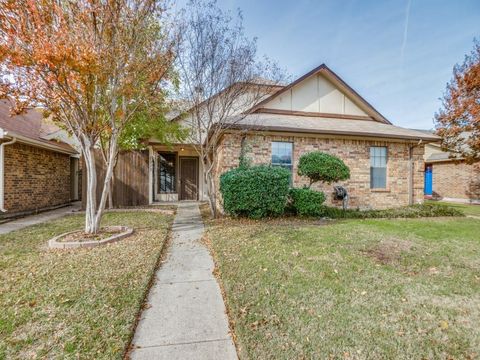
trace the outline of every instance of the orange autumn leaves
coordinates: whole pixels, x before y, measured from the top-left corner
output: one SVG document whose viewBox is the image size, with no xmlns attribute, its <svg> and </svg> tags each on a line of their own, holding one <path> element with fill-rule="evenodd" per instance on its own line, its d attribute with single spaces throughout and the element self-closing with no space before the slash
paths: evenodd
<svg viewBox="0 0 480 360">
<path fill-rule="evenodd" d="M 475 41 L 474 48 L 471 53 L 466 56 L 463 64 L 454 66 L 453 79 L 447 84 L 447 88 L 442 100 L 442 108 L 435 116 L 437 132 L 442 138 L 442 144 L 444 148 L 460 154 L 469 163 L 480 161 L 480 42 Z"/>
<path fill-rule="evenodd" d="M 134 136 L 143 132 L 131 132 L 132 125 L 142 128 L 147 123 L 161 118 L 165 107 L 166 84 L 174 80 L 173 64 L 178 38 L 172 25 L 168 29 L 163 0 L 14 0 L 0 0 L 0 97 L 7 97 L 11 103 L 13 112 L 19 113 L 29 106 L 40 106 L 59 125 L 75 136 L 85 160 L 86 178 L 86 214 L 85 233 L 96 233 L 100 228 L 100 223 L 109 190 L 121 138 L 130 132 Z M 96 199 L 96 172 L 93 153 L 95 147 L 100 147 L 107 170 L 102 185 L 100 201 L 98 205 Z"/>
<path fill-rule="evenodd" d="M 163 10 L 159 1 L 147 0 L 130 1 L 126 0 L 92 1 L 85 0 L 69 2 L 50 0 L 35 1 L 27 0 L 14 1 L 0 0 L 0 61 L 1 65 L 0 96 L 8 97 L 16 103 L 17 111 L 21 111 L 22 106 L 40 105 L 48 109 L 57 121 L 64 122 L 72 132 L 87 132 L 95 140 L 106 127 L 111 129 L 123 126 L 135 110 L 152 101 L 158 101 L 161 81 L 169 78 L 174 58 L 175 39 L 168 38 L 158 21 Z"/>
</svg>

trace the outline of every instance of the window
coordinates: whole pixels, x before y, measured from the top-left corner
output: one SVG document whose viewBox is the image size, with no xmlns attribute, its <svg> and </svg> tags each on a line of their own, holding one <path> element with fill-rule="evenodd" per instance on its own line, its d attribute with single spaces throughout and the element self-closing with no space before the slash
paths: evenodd
<svg viewBox="0 0 480 360">
<path fill-rule="evenodd" d="M 158 188 L 159 192 L 164 193 L 176 193 L 176 153 L 159 153 L 158 160 Z"/>
<path fill-rule="evenodd" d="M 279 166 L 283 167 L 287 169 L 292 173 L 293 163 L 292 159 L 293 157 L 293 143 L 289 142 L 272 142 L 272 153 L 271 162 L 272 166 Z M 290 176 L 290 182 L 292 182 L 292 176 Z"/>
<path fill-rule="evenodd" d="M 386 189 L 387 157 L 387 147 L 370 147 L 370 188 L 375 189 Z"/>
</svg>

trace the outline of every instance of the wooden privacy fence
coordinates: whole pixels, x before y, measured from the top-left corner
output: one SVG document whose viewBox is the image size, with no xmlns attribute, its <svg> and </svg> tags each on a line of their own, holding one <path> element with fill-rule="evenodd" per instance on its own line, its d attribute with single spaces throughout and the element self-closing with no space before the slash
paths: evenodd
<svg viewBox="0 0 480 360">
<path fill-rule="evenodd" d="M 149 161 L 148 150 L 142 151 L 125 151 L 119 153 L 116 166 L 114 172 L 113 201 L 114 207 L 135 206 L 148 205 L 149 199 L 149 172 Z M 97 175 L 97 203 L 99 203 L 106 171 L 106 167 L 99 150 L 95 155 L 95 160 Z M 86 202 L 86 167 L 82 158 L 82 207 L 85 208 Z"/>
</svg>

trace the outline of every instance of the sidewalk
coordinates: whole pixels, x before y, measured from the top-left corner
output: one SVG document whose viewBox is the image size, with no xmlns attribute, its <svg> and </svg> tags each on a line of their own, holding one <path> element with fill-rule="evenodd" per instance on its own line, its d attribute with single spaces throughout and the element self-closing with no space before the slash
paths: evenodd
<svg viewBox="0 0 480 360">
<path fill-rule="evenodd" d="M 15 220 L 9 221 L 0 225 L 0 235 L 4 234 L 24 228 L 28 226 L 34 225 L 56 219 L 80 209 L 80 202 L 76 202 L 72 204 L 64 207 L 34 215 L 29 215 Z"/>
<path fill-rule="evenodd" d="M 156 281 L 149 294 L 148 307 L 143 313 L 137 328 L 133 341 L 132 359 L 221 359 L 229 360 L 237 359 L 236 350 L 229 332 L 228 321 L 220 289 L 213 274 L 214 263 L 208 250 L 200 241 L 204 228 L 197 203 L 179 203 L 173 227 L 172 243 L 166 260 L 156 274 Z"/>
</svg>

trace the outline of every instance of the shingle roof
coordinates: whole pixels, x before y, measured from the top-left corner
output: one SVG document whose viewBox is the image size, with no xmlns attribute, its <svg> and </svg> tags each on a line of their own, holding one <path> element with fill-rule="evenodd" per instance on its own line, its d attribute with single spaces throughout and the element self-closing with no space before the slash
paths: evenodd
<svg viewBox="0 0 480 360">
<path fill-rule="evenodd" d="M 419 140 L 430 142 L 435 142 L 441 139 L 436 135 L 400 127 L 371 120 L 346 119 L 319 117 L 314 117 L 297 115 L 277 114 L 256 113 L 252 114 L 233 117 L 229 120 L 228 128 L 248 129 L 262 131 L 270 131 L 291 132 L 321 134 L 333 134 L 349 136 L 359 136 L 400 139 Z"/>
<path fill-rule="evenodd" d="M 464 154 L 472 153 L 472 150 L 468 143 L 469 138 L 473 135 L 471 132 L 462 132 L 460 137 L 463 141 L 458 145 L 458 149 L 449 151 L 442 148 L 440 144 L 436 145 L 436 151 L 431 154 L 425 161 L 428 162 L 458 161 L 464 160 Z"/>
<path fill-rule="evenodd" d="M 62 152 L 66 152 L 74 154 L 77 151 L 64 142 L 48 139 L 48 135 L 59 130 L 57 126 L 52 123 L 45 120 L 40 112 L 34 109 L 28 110 L 24 114 L 12 116 L 10 114 L 10 103 L 6 100 L 0 100 L 0 127 L 6 131 L 12 136 L 21 136 L 47 145 L 53 150 L 57 150 Z"/>
<path fill-rule="evenodd" d="M 457 156 L 457 157 L 451 153 L 449 152 L 441 152 L 437 153 L 434 153 L 429 156 L 425 161 L 427 162 L 446 161 L 460 160 L 461 158 Z"/>
</svg>

